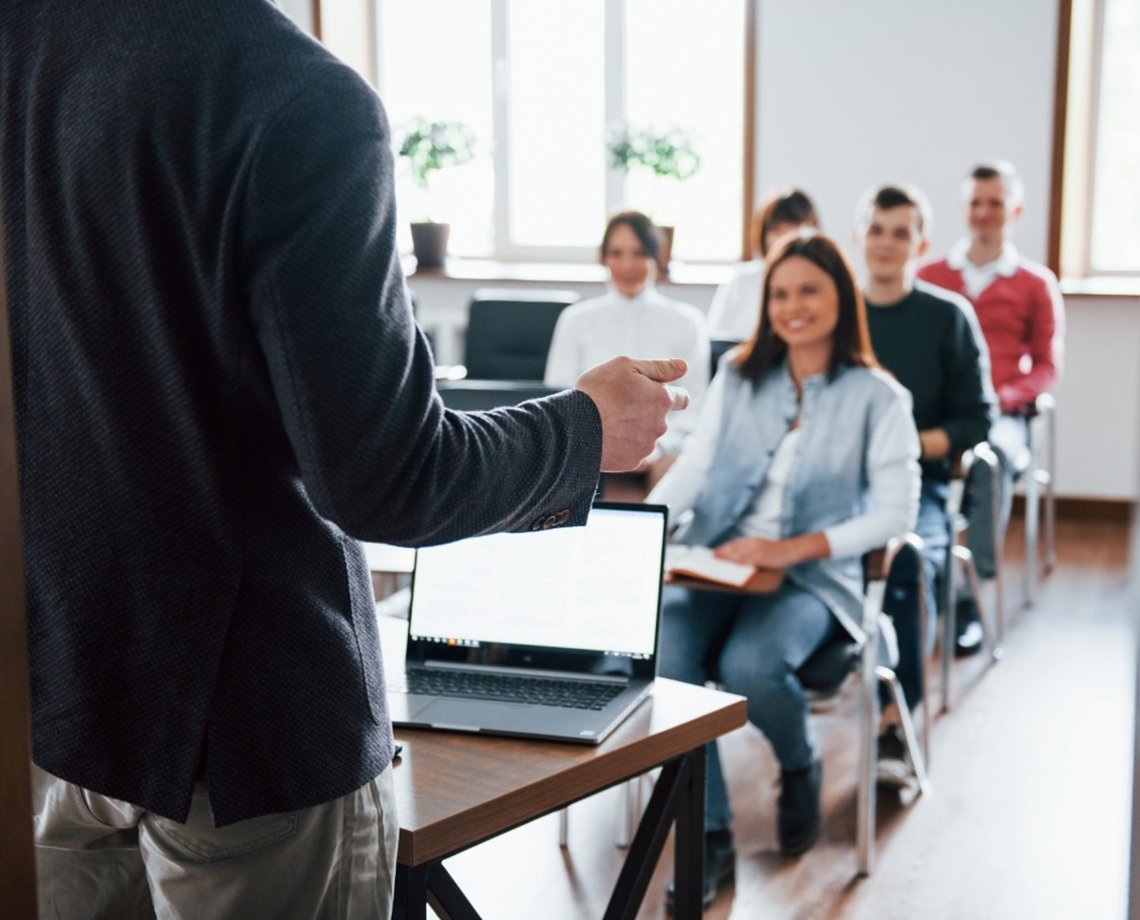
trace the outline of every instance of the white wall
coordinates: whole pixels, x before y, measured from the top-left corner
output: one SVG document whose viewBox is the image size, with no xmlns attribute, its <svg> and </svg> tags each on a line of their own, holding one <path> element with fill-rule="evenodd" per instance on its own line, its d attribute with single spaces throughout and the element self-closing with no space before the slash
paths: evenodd
<svg viewBox="0 0 1140 920">
<path fill-rule="evenodd" d="M 1057 0 L 762 0 L 758 26 L 758 190 L 789 184 L 801 185 L 818 203 L 826 229 L 842 243 L 849 242 L 855 202 L 867 186 L 888 181 L 910 181 L 927 193 L 934 208 L 933 251 L 943 251 L 960 235 L 959 180 L 980 158 L 1003 157 L 1015 162 L 1027 186 L 1027 208 L 1016 237 L 1024 254 L 1043 261 L 1046 246 Z"/>
<path fill-rule="evenodd" d="M 312 5 L 311 0 L 273 0 L 276 6 L 288 15 L 299 26 L 307 31 L 312 31 Z"/>
<path fill-rule="evenodd" d="M 1058 428 L 1057 491 L 1063 496 L 1137 500 L 1140 496 L 1140 360 L 1140 298 L 1095 298 L 1071 296 L 1066 298 L 1067 322 L 1064 372 L 1056 391 Z"/>
</svg>

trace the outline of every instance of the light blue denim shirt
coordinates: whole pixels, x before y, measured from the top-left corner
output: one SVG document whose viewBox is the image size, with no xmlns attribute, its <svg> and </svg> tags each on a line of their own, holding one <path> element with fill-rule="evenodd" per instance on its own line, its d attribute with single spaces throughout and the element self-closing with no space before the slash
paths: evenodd
<svg viewBox="0 0 1140 920">
<path fill-rule="evenodd" d="M 882 370 L 857 367 L 840 369 L 833 381 L 825 373 L 806 379 L 799 411 L 799 436 L 781 503 L 780 533 L 783 538 L 820 531 L 827 536 L 832 556 L 792 567 L 785 577 L 823 601 L 855 639 L 862 639 L 862 554 L 913 528 L 920 488 L 919 443 L 907 391 Z M 714 546 L 744 534 L 739 528 L 763 487 L 775 450 L 797 416 L 797 390 L 785 362 L 755 386 L 742 376 L 726 357 L 708 395 L 704 413 L 676 465 L 648 498 L 669 505 L 674 516 L 691 508 L 692 518 L 677 535 L 678 542 Z"/>
</svg>

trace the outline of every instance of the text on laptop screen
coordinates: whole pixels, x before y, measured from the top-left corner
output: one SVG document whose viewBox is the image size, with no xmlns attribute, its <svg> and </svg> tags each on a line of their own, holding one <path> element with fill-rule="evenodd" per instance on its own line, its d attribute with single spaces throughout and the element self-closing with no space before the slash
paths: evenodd
<svg viewBox="0 0 1140 920">
<path fill-rule="evenodd" d="M 586 527 L 571 527 L 521 534 L 498 534 L 417 550 L 409 632 L 412 638 L 475 646 L 487 642 L 594 651 L 639 657 L 649 657 L 654 651 L 660 591 L 665 519 L 660 512 L 593 508 Z"/>
</svg>

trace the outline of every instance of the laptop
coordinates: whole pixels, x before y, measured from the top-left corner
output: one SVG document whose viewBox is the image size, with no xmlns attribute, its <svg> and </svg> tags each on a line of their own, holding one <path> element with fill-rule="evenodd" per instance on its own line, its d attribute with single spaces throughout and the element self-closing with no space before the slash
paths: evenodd
<svg viewBox="0 0 1140 920">
<path fill-rule="evenodd" d="M 390 675 L 389 698 L 393 724 L 400 726 L 540 738 L 590 744 L 600 743 L 649 694 L 656 671 L 667 511 L 665 506 L 596 502 L 585 526 L 517 534 L 495 534 L 417 550 L 414 564 L 404 675 Z"/>
</svg>

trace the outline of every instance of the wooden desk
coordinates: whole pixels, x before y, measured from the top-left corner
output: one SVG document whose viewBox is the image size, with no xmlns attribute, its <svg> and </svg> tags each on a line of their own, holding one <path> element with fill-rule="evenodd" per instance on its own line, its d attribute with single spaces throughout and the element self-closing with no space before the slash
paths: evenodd
<svg viewBox="0 0 1140 920">
<path fill-rule="evenodd" d="M 478 917 L 476 912 L 441 863 L 443 859 L 526 822 L 558 810 L 578 800 L 664 764 L 664 768 L 630 849 L 605 917 L 635 917 L 671 825 L 678 825 L 675 845 L 676 917 L 701 917 L 704 812 L 705 743 L 746 723 L 746 704 L 744 698 L 660 678 L 652 694 L 601 746 L 588 746 L 415 730 L 396 731 L 405 748 L 393 771 L 400 818 L 395 917 L 424 918 L 428 901 L 444 917 Z"/>
</svg>

